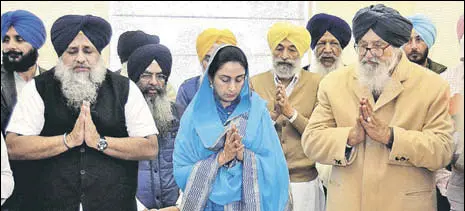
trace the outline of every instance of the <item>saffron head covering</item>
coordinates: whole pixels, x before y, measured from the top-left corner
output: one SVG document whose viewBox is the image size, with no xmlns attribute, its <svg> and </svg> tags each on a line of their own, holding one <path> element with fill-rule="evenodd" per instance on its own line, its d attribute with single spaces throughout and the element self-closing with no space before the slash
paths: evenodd
<svg viewBox="0 0 465 211">
<path fill-rule="evenodd" d="M 419 14 L 415 14 L 417 15 L 406 17 L 412 22 L 414 31 L 421 37 L 428 47 L 429 48 L 431 48 L 435 42 L 435 41 L 437 34 L 437 30 L 435 26 L 431 20 L 427 17 L 423 15 Z"/>
<path fill-rule="evenodd" d="M 210 28 L 205 30 L 201 33 L 199 35 L 197 38 L 196 44 L 196 48 L 199 61 L 202 61 L 205 56 L 212 46 L 216 43 L 220 44 L 224 44 L 237 45 L 236 37 L 234 35 L 231 31 L 227 29 L 221 30 L 214 28 Z"/>
<path fill-rule="evenodd" d="M 23 39 L 29 43 L 36 49 L 38 49 L 42 47 L 45 41 L 46 37 L 46 32 L 44 24 L 37 16 L 30 12 L 23 10 L 18 10 L 14 11 L 10 11 L 5 13 L 1 16 L 1 40 L 3 40 L 6 34 L 10 27 L 14 27 L 16 31 Z"/>
<path fill-rule="evenodd" d="M 309 32 L 303 27 L 299 26 L 286 22 L 279 22 L 272 25 L 268 32 L 267 38 L 270 49 L 274 50 L 279 43 L 286 39 L 293 43 L 296 47 L 299 53 L 299 56 L 302 57 L 310 46 L 310 40 L 311 40 Z"/>
<path fill-rule="evenodd" d="M 166 46 L 159 44 L 151 44 L 140 47 L 133 52 L 129 58 L 128 63 L 128 77 L 133 81 L 138 83 L 140 76 L 152 62 L 155 60 L 159 65 L 162 70 L 162 73 L 169 78 L 171 72 L 172 62 L 172 56 L 169 50 Z"/>
<path fill-rule="evenodd" d="M 361 38 L 371 29 L 380 37 L 385 41 L 397 48 L 408 42 L 412 31 L 412 23 L 408 19 L 404 17 L 396 10 L 392 8 L 386 6 L 382 4 L 373 5 L 360 9 L 355 15 L 352 22 L 352 26 L 353 34 L 355 39 L 355 43 L 358 43 Z"/>
<path fill-rule="evenodd" d="M 350 27 L 347 22 L 340 18 L 339 17 L 323 13 L 321 13 L 313 16 L 308 22 L 306 28 L 309 32 L 311 36 L 311 49 L 315 49 L 316 45 L 320 39 L 327 31 L 331 33 L 339 42 L 343 50 L 350 41 L 352 32 Z"/>
<path fill-rule="evenodd" d="M 103 48 L 109 44 L 112 33 L 111 25 L 107 21 L 102 18 L 96 16 L 88 15 L 83 16 L 81 15 L 65 15 L 56 20 L 53 25 L 51 29 L 51 35 L 52 43 L 59 58 L 67 48 L 69 44 L 73 41 L 79 32 L 82 31 L 86 37 L 87 37 L 100 53 Z"/>
<path fill-rule="evenodd" d="M 140 30 L 136 30 L 138 31 L 127 31 L 120 35 L 117 46 L 117 52 L 120 59 L 121 63 L 127 62 L 131 54 L 138 48 L 145 45 L 152 44 L 159 44 L 160 40 L 158 36 L 157 35 L 153 35 L 147 34 Z"/>
</svg>

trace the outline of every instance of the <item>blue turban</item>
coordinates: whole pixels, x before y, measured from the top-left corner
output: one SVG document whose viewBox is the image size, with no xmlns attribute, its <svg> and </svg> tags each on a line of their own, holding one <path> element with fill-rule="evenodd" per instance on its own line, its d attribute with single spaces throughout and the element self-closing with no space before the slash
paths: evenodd
<svg viewBox="0 0 465 211">
<path fill-rule="evenodd" d="M 82 31 L 100 53 L 103 48 L 109 44 L 112 33 L 111 25 L 107 21 L 102 18 L 90 15 L 80 16 L 82 15 L 68 15 L 61 17 L 57 20 L 54 23 L 51 30 L 51 35 L 52 43 L 59 57 L 60 57 L 70 44 L 75 38 L 80 31 Z"/>
<path fill-rule="evenodd" d="M 412 29 L 412 23 L 406 18 L 401 15 L 397 10 L 387 7 L 382 4 L 373 5 L 360 9 L 355 15 L 352 22 L 352 26 L 353 34 L 356 43 L 371 29 L 380 37 L 391 45 L 398 48 L 409 41 Z"/>
<path fill-rule="evenodd" d="M 145 45 L 152 44 L 159 44 L 160 40 L 158 36 L 156 35 L 151 35 L 139 30 L 135 31 L 127 31 L 120 35 L 117 46 L 117 51 L 119 58 L 120 56 L 121 63 L 127 62 L 132 52 L 138 48 Z"/>
<path fill-rule="evenodd" d="M 46 37 L 46 32 L 45 27 L 42 21 L 37 16 L 30 12 L 23 10 L 15 10 L 17 11 L 12 11 L 4 13 L 1 17 L 1 37 L 2 41 L 10 27 L 14 27 L 16 31 L 22 38 L 33 46 L 33 48 L 38 49 L 44 44 Z"/>
<path fill-rule="evenodd" d="M 160 44 L 151 44 L 140 47 L 133 52 L 129 58 L 128 63 L 128 77 L 133 81 L 138 83 L 140 76 L 146 69 L 154 60 L 158 63 L 161 69 L 163 74 L 168 77 L 170 76 L 172 64 L 172 56 L 169 49 L 165 46 Z"/>
<path fill-rule="evenodd" d="M 421 37 L 428 47 L 429 48 L 431 48 L 435 42 L 435 40 L 437 35 L 437 31 L 435 26 L 429 18 L 423 15 L 419 14 L 416 15 L 407 17 L 412 23 L 413 25 L 414 31 Z"/>
<path fill-rule="evenodd" d="M 339 42 L 343 50 L 350 41 L 351 37 L 351 29 L 347 22 L 340 18 L 335 16 L 323 13 L 321 13 L 313 16 L 308 22 L 306 28 L 309 32 L 311 36 L 312 42 L 311 40 L 311 45 L 312 51 L 320 39 L 325 33 L 327 31 L 331 33 Z"/>
</svg>

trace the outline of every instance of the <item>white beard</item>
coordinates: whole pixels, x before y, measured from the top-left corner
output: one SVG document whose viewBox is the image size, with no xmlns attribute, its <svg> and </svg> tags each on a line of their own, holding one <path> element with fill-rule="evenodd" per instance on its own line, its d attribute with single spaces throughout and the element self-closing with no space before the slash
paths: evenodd
<svg viewBox="0 0 465 211">
<path fill-rule="evenodd" d="M 317 58 L 315 50 L 312 57 L 312 60 L 309 71 L 310 70 L 312 72 L 322 74 L 320 75 L 324 76 L 333 71 L 338 69 L 338 68 L 342 66 L 342 61 L 341 57 L 336 57 L 336 60 L 332 66 L 328 68 L 322 65 L 319 58 Z"/>
<path fill-rule="evenodd" d="M 293 64 L 292 65 L 280 64 L 277 63 L 281 62 L 283 61 L 279 58 L 277 58 L 273 57 L 273 67 L 272 72 L 278 76 L 279 78 L 288 79 L 292 78 L 297 72 L 301 70 L 301 60 L 302 59 L 298 58 L 294 61 L 290 60 L 286 61 Z"/>
<path fill-rule="evenodd" d="M 153 117 L 156 123 L 157 129 L 161 132 L 159 133 L 163 133 L 169 130 L 172 125 L 172 120 L 174 120 L 174 117 L 172 113 L 171 107 L 171 103 L 165 93 L 161 95 L 149 96 L 145 96 L 146 101 L 149 107 Z"/>
<path fill-rule="evenodd" d="M 90 72 L 75 72 L 72 67 L 66 66 L 60 58 L 55 68 L 55 77 L 62 83 L 61 90 L 64 96 L 67 100 L 67 104 L 68 106 L 77 110 L 80 110 L 80 106 L 82 105 L 83 101 L 87 101 L 91 104 L 95 103 L 97 96 L 97 92 L 100 85 L 105 80 L 106 70 L 103 59 L 100 58 L 96 66 L 92 68 Z"/>
<path fill-rule="evenodd" d="M 369 91 L 374 94 L 380 96 L 383 91 L 385 87 L 391 79 L 391 74 L 394 69 L 397 65 L 402 55 L 400 49 L 396 49 L 398 50 L 394 50 L 392 58 L 388 61 L 382 62 L 377 59 L 372 59 L 372 61 L 378 62 L 378 65 L 372 66 L 367 64 L 363 64 L 360 60 L 358 64 L 359 76 L 359 81 L 362 86 L 368 87 Z M 365 60 L 365 58 L 362 59 Z"/>
</svg>

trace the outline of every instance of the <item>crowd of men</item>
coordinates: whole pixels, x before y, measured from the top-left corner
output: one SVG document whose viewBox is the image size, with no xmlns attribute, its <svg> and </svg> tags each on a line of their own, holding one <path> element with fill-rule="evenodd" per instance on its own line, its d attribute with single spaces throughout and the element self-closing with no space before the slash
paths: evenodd
<svg viewBox="0 0 465 211">
<path fill-rule="evenodd" d="M 464 78 L 463 48 L 464 20 L 462 14 L 457 23 L 457 41 L 462 53 L 456 67 L 447 67 L 431 59 L 429 53 L 437 38 L 437 28 L 426 15 L 403 16 L 393 8 L 380 4 L 359 9 L 350 24 L 337 16 L 325 13 L 315 14 L 304 27 L 285 22 L 277 22 L 269 28 L 266 39 L 271 53 L 271 68 L 251 77 L 247 60 L 233 32 L 226 29 L 208 28 L 198 35 L 195 47 L 203 74 L 184 81 L 177 91 L 169 84 L 173 61 L 170 50 L 159 37 L 139 30 L 125 32 L 118 39 L 118 52 L 123 68 L 114 71 L 107 69 L 101 53 L 112 37 L 112 26 L 103 18 L 91 15 L 65 15 L 54 21 L 50 32 L 51 42 L 59 59 L 53 68 L 46 70 L 38 65 L 38 50 L 44 45 L 47 33 L 43 21 L 30 11 L 20 10 L 5 12 L 1 18 L 2 57 L 1 76 L 1 125 L 2 211 L 42 210 L 46 211 L 109 210 L 135 211 L 150 210 L 170 211 L 237 210 L 352 211 L 373 210 L 388 211 L 411 210 L 431 211 L 464 210 L 463 112 Z M 345 64 L 342 53 L 353 37 L 357 61 Z M 302 64 L 302 58 L 310 48 L 312 52 L 312 64 Z"/>
</svg>

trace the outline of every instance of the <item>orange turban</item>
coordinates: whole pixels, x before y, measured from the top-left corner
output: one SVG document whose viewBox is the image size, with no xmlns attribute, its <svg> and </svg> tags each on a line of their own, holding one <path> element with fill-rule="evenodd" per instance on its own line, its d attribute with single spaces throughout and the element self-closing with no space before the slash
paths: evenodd
<svg viewBox="0 0 465 211">
<path fill-rule="evenodd" d="M 222 44 L 226 44 L 237 45 L 236 37 L 234 35 L 231 31 L 227 29 L 221 30 L 213 28 L 211 28 L 204 30 L 198 37 L 196 43 L 196 48 L 199 60 L 200 61 L 202 61 L 206 54 L 215 43 Z"/>
</svg>

